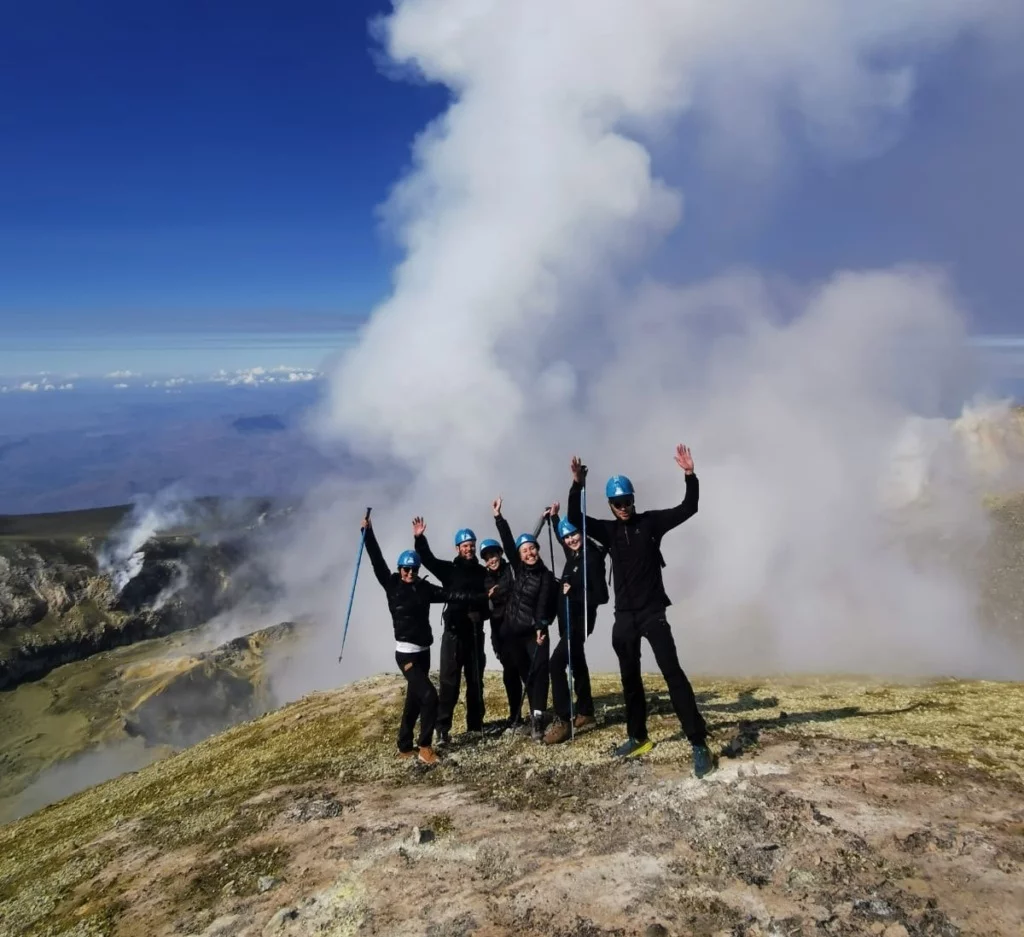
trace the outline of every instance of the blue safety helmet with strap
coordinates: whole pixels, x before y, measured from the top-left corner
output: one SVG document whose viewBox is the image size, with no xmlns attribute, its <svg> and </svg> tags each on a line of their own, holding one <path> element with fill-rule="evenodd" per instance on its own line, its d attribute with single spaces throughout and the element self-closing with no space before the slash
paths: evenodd
<svg viewBox="0 0 1024 937">
<path fill-rule="evenodd" d="M 533 534 L 525 533 L 519 536 L 516 540 L 516 546 L 517 550 L 527 543 L 536 545 L 538 544 L 537 538 Z"/>
<path fill-rule="evenodd" d="M 399 569 L 406 568 L 411 568 L 415 569 L 421 567 L 421 558 L 415 550 L 405 550 L 398 556 L 397 566 Z"/>
<path fill-rule="evenodd" d="M 465 542 L 474 541 L 477 539 L 475 534 L 470 528 L 464 528 L 457 531 L 454 538 L 454 543 L 456 547 Z"/>
<path fill-rule="evenodd" d="M 503 551 L 501 545 L 497 540 L 491 539 L 484 539 L 479 545 L 479 549 L 482 556 L 489 550 L 495 550 L 502 554 Z"/>
<path fill-rule="evenodd" d="M 635 494 L 633 485 L 631 481 L 628 477 L 621 475 L 615 475 L 608 479 L 606 486 L 606 498 L 610 500 L 614 498 L 625 497 L 631 497 Z"/>
<path fill-rule="evenodd" d="M 575 533 L 579 533 L 577 527 L 570 522 L 567 518 L 561 518 L 557 527 L 557 535 L 560 540 L 564 540 L 568 536 Z"/>
</svg>

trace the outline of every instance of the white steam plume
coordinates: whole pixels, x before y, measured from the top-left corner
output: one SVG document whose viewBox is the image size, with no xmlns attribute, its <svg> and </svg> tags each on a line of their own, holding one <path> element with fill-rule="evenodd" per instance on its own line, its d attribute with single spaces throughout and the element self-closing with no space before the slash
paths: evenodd
<svg viewBox="0 0 1024 937">
<path fill-rule="evenodd" d="M 863 158 L 890 140 L 913 93 L 917 65 L 968 32 L 1003 33 L 1018 20 L 1011 5 L 992 0 L 779 0 L 775 3 L 596 0 L 400 0 L 381 26 L 391 64 L 452 88 L 453 104 L 416 142 L 414 168 L 393 191 L 386 214 L 407 254 L 395 273 L 395 287 L 338 366 L 319 428 L 402 481 L 320 491 L 301 538 L 282 563 L 282 577 L 326 618 L 325 646 L 338 646 L 351 568 L 336 568 L 351 555 L 362 505 L 370 502 L 388 555 L 409 544 L 408 517 L 423 511 L 436 552 L 448 555 L 452 530 L 467 523 L 491 533 L 487 502 L 501 491 L 514 527 L 526 528 L 546 501 L 566 495 L 568 456 L 579 450 L 593 470 L 591 513 L 605 513 L 600 485 L 614 471 L 634 476 L 641 508 L 675 504 L 683 487 L 670 453 L 680 439 L 692 445 L 702 483 L 702 512 L 665 542 L 673 616 L 685 663 L 700 669 L 884 669 L 890 672 L 1019 672 L 1020 663 L 991 648 L 974 625 L 970 584 L 957 580 L 941 557 L 917 555 L 906 542 L 917 515 L 885 514 L 886 482 L 911 418 L 941 416 L 969 387 L 962 314 L 938 273 L 915 269 L 840 274 L 804 291 L 740 271 L 687 288 L 642 281 L 645 258 L 683 218 L 684 198 L 655 175 L 649 144 L 667 141 L 713 153 L 731 166 L 776 167 L 792 134 L 839 154 Z M 348 676 L 390 665 L 390 632 L 380 591 L 366 570 L 350 642 Z M 984 519 L 955 454 L 947 454 L 940 474 L 942 511 L 927 520 L 961 536 L 960 549 L 973 551 L 984 536 Z M 593 651 L 598 667 L 611 664 L 605 610 Z M 303 681 L 338 682 L 333 667 Z"/>
</svg>

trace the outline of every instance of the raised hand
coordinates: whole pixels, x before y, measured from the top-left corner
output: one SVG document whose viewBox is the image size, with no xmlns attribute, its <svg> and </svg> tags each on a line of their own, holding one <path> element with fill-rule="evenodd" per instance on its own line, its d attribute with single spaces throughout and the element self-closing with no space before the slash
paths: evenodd
<svg viewBox="0 0 1024 937">
<path fill-rule="evenodd" d="M 578 456 L 573 456 L 571 461 L 570 466 L 574 481 L 582 485 L 587 475 L 587 468 Z"/>
<path fill-rule="evenodd" d="M 563 595 L 567 595 L 571 589 L 571 585 L 568 581 L 563 584 Z"/>
<path fill-rule="evenodd" d="M 424 519 L 420 516 L 416 516 L 412 522 L 412 527 L 414 538 L 425 534 L 426 526 Z"/>
<path fill-rule="evenodd" d="M 372 527 L 371 519 L 366 515 L 361 522 L 361 530 L 366 530 Z"/>
<path fill-rule="evenodd" d="M 551 506 L 545 510 L 548 517 L 552 517 L 558 514 L 560 507 L 560 502 L 556 501 L 551 504 Z"/>
<path fill-rule="evenodd" d="M 492 508 L 494 517 L 499 517 L 501 514 L 502 503 L 502 499 L 500 496 L 492 502 Z"/>
<path fill-rule="evenodd" d="M 683 469 L 686 474 L 691 474 L 694 470 L 694 462 L 689 448 L 682 444 L 680 444 L 676 447 L 675 458 L 676 463 Z"/>
</svg>

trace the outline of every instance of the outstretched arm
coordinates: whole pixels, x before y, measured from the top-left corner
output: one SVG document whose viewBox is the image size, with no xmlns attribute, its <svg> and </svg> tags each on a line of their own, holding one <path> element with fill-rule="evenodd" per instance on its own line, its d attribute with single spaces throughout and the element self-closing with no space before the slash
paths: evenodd
<svg viewBox="0 0 1024 937">
<path fill-rule="evenodd" d="M 675 461 L 685 473 L 686 491 L 682 502 L 675 507 L 648 512 L 654 523 L 654 534 L 659 537 L 678 526 L 697 513 L 699 497 L 699 482 L 694 470 L 694 463 L 689 449 L 681 444 L 676 448 Z"/>
<path fill-rule="evenodd" d="M 453 568 L 451 561 L 441 560 L 435 557 L 430 548 L 425 535 L 426 525 L 421 516 L 413 519 L 414 548 L 420 556 L 423 566 L 431 573 L 439 579 L 442 585 L 448 585 L 451 579 Z"/>
<path fill-rule="evenodd" d="M 425 582 L 430 604 L 456 603 L 472 604 L 481 602 L 482 593 L 463 592 L 444 588 L 433 583 Z"/>
<path fill-rule="evenodd" d="M 499 496 L 492 504 L 496 525 L 504 552 L 514 571 L 518 573 L 521 567 L 521 562 L 512 532 L 507 521 L 501 513 L 502 500 Z"/>
<path fill-rule="evenodd" d="M 365 549 L 370 559 L 375 576 L 383 588 L 387 589 L 390 581 L 390 571 L 385 561 L 380 547 L 369 519 L 363 521 L 361 525 L 365 532 Z"/>
<path fill-rule="evenodd" d="M 570 522 L 582 531 L 583 527 L 582 492 L 587 473 L 587 468 L 577 456 L 571 460 L 571 469 L 573 476 L 573 481 L 568 498 L 567 515 Z M 593 518 L 588 515 L 586 519 L 586 527 L 587 535 L 606 546 L 610 543 L 609 525 L 606 521 Z"/>
</svg>

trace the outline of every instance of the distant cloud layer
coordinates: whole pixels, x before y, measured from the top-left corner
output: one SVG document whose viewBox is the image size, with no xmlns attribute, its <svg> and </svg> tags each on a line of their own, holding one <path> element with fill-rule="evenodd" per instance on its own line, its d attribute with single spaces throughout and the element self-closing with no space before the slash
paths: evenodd
<svg viewBox="0 0 1024 937">
<path fill-rule="evenodd" d="M 0 393 L 51 391 L 72 391 L 78 386 L 109 386 L 115 389 L 127 389 L 133 386 L 170 391 L 190 385 L 215 384 L 252 387 L 271 385 L 304 383 L 317 381 L 323 378 L 323 373 L 315 369 L 284 365 L 268 368 L 260 366 L 229 371 L 224 369 L 205 376 L 175 376 L 145 381 L 142 373 L 123 370 L 110 372 L 103 378 L 78 383 L 59 382 L 40 374 L 41 380 L 27 380 L 16 383 L 0 385 Z"/>
</svg>

